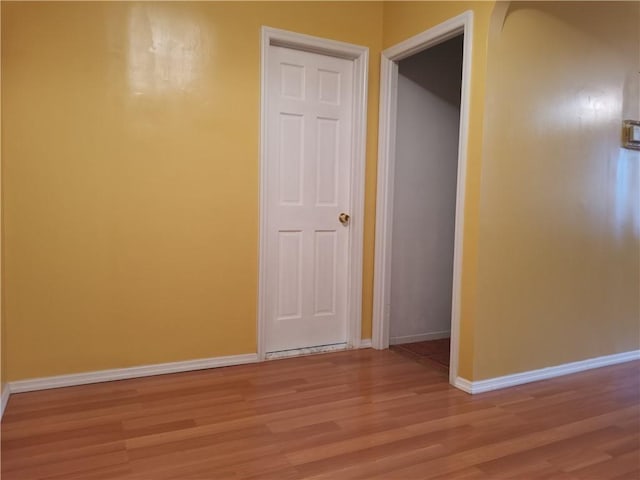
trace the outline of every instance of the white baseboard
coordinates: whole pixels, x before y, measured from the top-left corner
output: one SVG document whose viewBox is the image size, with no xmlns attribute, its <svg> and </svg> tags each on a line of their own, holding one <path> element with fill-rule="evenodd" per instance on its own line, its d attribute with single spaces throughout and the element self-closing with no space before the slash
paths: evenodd
<svg viewBox="0 0 640 480">
<path fill-rule="evenodd" d="M 448 329 L 447 331 L 443 331 L 412 335 L 392 337 L 389 338 L 389 344 L 392 345 L 411 343 L 441 339 L 446 338 L 450 338 L 451 333 Z"/>
<path fill-rule="evenodd" d="M 9 399 L 10 394 L 32 391 L 143 377 L 212 368 L 254 363 L 258 361 L 257 353 L 185 361 L 100 371 L 40 378 L 10 382 L 4 386 L 0 400 L 0 419 L 3 414 Z M 456 378 L 454 386 L 468 393 L 476 394 L 578 372 L 640 359 L 640 350 L 627 352 L 594 358 L 536 370 L 478 381 L 470 381 L 461 377 Z M 371 348 L 371 339 L 363 339 L 360 343 L 360 348 Z"/>
<path fill-rule="evenodd" d="M 0 419 L 1 419 L 3 415 L 11 393 L 9 384 L 4 384 L 2 389 L 2 393 L 0 399 Z"/>
<path fill-rule="evenodd" d="M 40 390 L 88 384 L 181 372 L 253 363 L 258 361 L 257 353 L 218 357 L 134 367 L 96 371 L 92 372 L 64 375 L 16 381 L 5 384 L 0 401 L 0 418 L 1 418 L 9 398 L 10 394 Z M 371 339 L 362 339 L 358 348 L 371 348 Z M 345 345 L 341 347 L 329 351 L 344 349 Z M 278 358 L 284 358 L 291 355 L 283 355 Z"/>
<path fill-rule="evenodd" d="M 248 354 L 217 357 L 202 359 L 167 363 L 125 368 L 105 370 L 84 373 L 64 375 L 9 382 L 8 389 L 11 394 L 16 393 L 87 384 L 134 378 L 204 369 L 252 363 L 259 361 L 256 353 Z"/>
<path fill-rule="evenodd" d="M 523 384 L 602 367 L 626 362 L 640 359 L 640 350 L 631 351 L 588 359 L 535 370 L 477 381 L 470 381 L 461 377 L 457 377 L 455 381 L 454 386 L 468 393 L 476 394 Z"/>
</svg>

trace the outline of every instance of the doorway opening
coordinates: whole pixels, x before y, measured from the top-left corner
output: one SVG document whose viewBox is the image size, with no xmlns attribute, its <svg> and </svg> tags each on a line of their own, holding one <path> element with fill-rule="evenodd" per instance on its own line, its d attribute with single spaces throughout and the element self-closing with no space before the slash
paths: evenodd
<svg viewBox="0 0 640 480">
<path fill-rule="evenodd" d="M 374 287 L 373 347 L 381 349 L 390 348 L 448 374 L 450 383 L 455 384 L 458 362 L 462 248 L 470 81 L 472 12 L 465 13 L 384 51 L 382 57 L 382 77 L 376 225 L 376 249 Z"/>
<path fill-rule="evenodd" d="M 452 287 L 460 107 L 460 97 L 462 77 L 463 35 L 458 36 L 401 60 L 398 64 L 396 131 L 391 263 L 389 344 L 391 349 L 408 356 L 448 374 L 450 352 Z"/>
</svg>

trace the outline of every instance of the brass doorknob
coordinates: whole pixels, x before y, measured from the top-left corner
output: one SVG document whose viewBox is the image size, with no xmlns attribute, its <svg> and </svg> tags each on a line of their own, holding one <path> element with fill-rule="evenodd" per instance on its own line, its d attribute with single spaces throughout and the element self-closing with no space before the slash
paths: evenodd
<svg viewBox="0 0 640 480">
<path fill-rule="evenodd" d="M 350 219 L 350 215 L 349 215 L 345 213 L 340 213 L 339 217 L 338 218 L 341 224 L 346 226 L 347 225 L 348 225 Z"/>
</svg>

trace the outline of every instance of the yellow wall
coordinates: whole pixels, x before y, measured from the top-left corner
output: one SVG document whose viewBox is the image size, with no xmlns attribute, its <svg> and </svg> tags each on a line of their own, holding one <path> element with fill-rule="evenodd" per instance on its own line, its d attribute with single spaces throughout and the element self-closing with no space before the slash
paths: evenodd
<svg viewBox="0 0 640 480">
<path fill-rule="evenodd" d="M 486 146 L 482 175 L 474 380 L 487 378 L 640 348 L 640 152 L 620 149 L 621 119 L 626 118 L 640 119 L 640 3 L 599 2 L 534 2 L 529 4 L 513 2 L 501 33 L 491 45 L 485 119 Z"/>
<path fill-rule="evenodd" d="M 639 154 L 619 149 L 620 119 L 638 116 L 638 3 L 514 4 L 500 31 L 502 5 L 491 2 L 222 3 L 2 3 L 2 160 L 4 224 L 4 320 L 2 366 L 11 380 L 241 353 L 255 352 L 258 231 L 259 27 L 265 25 L 366 45 L 370 48 L 363 313 L 363 338 L 370 338 L 380 51 L 464 11 L 474 10 L 473 62 L 464 240 L 460 376 L 474 380 L 639 348 Z"/>
<path fill-rule="evenodd" d="M 260 73 L 259 66 L 260 28 L 261 24 L 364 45 L 370 48 L 369 114 L 367 156 L 363 337 L 370 337 L 379 61 L 382 26 L 382 5 L 378 3 L 67 3 L 2 3 L 3 151 L 5 186 L 5 250 L 8 380 L 255 352 L 258 246 L 258 164 Z"/>
<path fill-rule="evenodd" d="M 470 108 L 468 153 L 464 235 L 463 246 L 459 367 L 459 375 L 468 379 L 473 379 L 475 314 L 476 296 L 478 226 L 479 218 L 480 179 L 482 152 L 483 115 L 484 111 L 487 40 L 491 17 L 496 2 L 445 2 L 386 2 L 384 8 L 383 48 L 388 48 L 408 38 L 464 12 L 470 10 L 474 13 L 474 28 Z"/>
</svg>

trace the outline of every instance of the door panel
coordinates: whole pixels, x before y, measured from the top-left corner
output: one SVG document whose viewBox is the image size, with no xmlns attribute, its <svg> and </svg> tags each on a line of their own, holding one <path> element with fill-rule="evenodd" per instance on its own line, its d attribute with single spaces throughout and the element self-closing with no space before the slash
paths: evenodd
<svg viewBox="0 0 640 480">
<path fill-rule="evenodd" d="M 271 352 L 347 342 L 347 326 L 346 309 L 349 226 L 342 225 L 338 219 L 341 212 L 347 212 L 350 201 L 350 183 L 353 71 L 352 61 L 270 45 L 267 85 L 266 139 L 267 143 L 266 182 L 267 215 L 266 236 L 267 247 L 265 348 Z"/>
</svg>

